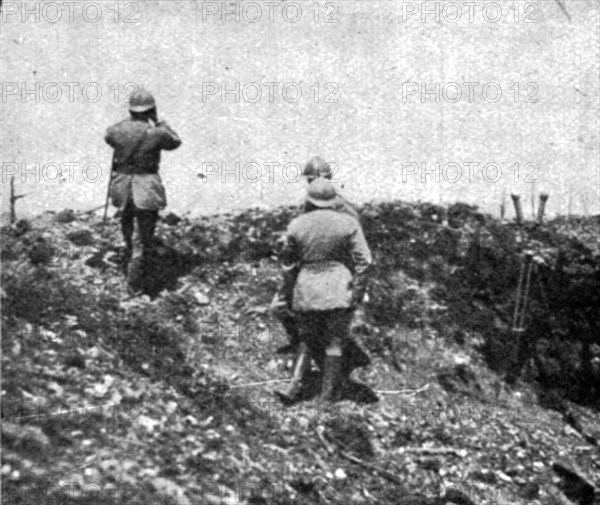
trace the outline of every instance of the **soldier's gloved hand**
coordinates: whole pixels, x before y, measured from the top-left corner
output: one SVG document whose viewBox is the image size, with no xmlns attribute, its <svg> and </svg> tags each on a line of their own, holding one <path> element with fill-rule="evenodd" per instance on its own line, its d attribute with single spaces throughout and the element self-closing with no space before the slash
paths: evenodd
<svg viewBox="0 0 600 505">
<path fill-rule="evenodd" d="M 160 118 L 156 124 L 156 127 L 165 127 L 168 129 L 170 129 L 169 125 L 167 123 L 164 119 Z"/>
<path fill-rule="evenodd" d="M 148 117 L 156 124 L 160 123 L 159 122 L 158 118 L 157 111 L 156 107 L 155 107 L 149 111 L 148 112 Z"/>
</svg>

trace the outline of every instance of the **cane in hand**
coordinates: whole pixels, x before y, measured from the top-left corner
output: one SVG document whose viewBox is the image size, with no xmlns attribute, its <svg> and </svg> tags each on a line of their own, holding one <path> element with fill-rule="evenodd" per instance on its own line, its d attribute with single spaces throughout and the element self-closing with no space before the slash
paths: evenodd
<svg viewBox="0 0 600 505">
<path fill-rule="evenodd" d="M 108 183 L 105 203 L 104 208 L 103 221 L 102 219 L 103 224 L 105 224 L 107 219 L 107 215 L 109 202 L 111 185 L 113 177 L 114 161 L 114 153 L 111 166 L 111 170 L 109 174 L 109 178 Z"/>
</svg>

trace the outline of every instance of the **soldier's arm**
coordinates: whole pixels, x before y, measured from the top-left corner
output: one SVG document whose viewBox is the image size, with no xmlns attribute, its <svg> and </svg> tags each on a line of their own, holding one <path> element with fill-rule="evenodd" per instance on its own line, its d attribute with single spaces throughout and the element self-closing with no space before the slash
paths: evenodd
<svg viewBox="0 0 600 505">
<path fill-rule="evenodd" d="M 161 148 L 165 150 L 173 150 L 177 148 L 181 145 L 182 141 L 172 128 L 164 121 L 161 120 L 156 123 L 156 127 L 161 130 L 162 136 Z"/>
<path fill-rule="evenodd" d="M 359 219 L 359 214 L 358 207 L 354 204 L 338 193 L 338 196 L 340 200 L 340 205 L 335 209 L 350 216 L 356 219 Z"/>
<path fill-rule="evenodd" d="M 357 223 L 355 228 L 350 237 L 350 249 L 355 273 L 362 274 L 366 272 L 372 262 L 372 256 L 361 226 Z"/>
<path fill-rule="evenodd" d="M 105 140 L 107 144 L 114 148 L 115 147 L 114 138 L 114 129 L 113 127 L 109 127 L 106 131 L 105 136 Z"/>
<path fill-rule="evenodd" d="M 299 248 L 293 235 L 288 232 L 283 240 L 283 247 L 280 256 L 282 262 L 283 278 L 283 284 L 280 293 L 280 297 L 290 303 L 292 299 L 293 290 L 299 270 L 299 260 L 300 262 Z"/>
<path fill-rule="evenodd" d="M 372 256 L 361 226 L 357 222 L 357 225 L 350 237 L 350 249 L 354 268 L 353 291 L 353 304 L 356 305 L 362 301 L 366 292 L 367 278 L 367 273 L 369 268 L 372 263 Z"/>
</svg>

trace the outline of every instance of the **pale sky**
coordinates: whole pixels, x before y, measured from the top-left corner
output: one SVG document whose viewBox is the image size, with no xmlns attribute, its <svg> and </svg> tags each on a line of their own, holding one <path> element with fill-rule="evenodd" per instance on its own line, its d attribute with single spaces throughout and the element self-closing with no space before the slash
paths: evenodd
<svg viewBox="0 0 600 505">
<path fill-rule="evenodd" d="M 502 8 L 498 22 L 489 22 L 496 13 L 475 8 L 472 23 L 464 3 L 461 18 L 453 24 L 450 2 L 439 2 L 441 20 L 409 13 L 422 2 L 364 1 L 322 2 L 317 10 L 314 2 L 299 2 L 303 12 L 296 23 L 286 20 L 278 6 L 271 22 L 266 4 L 257 1 L 263 17 L 254 23 L 253 5 L 241 13 L 239 22 L 210 13 L 225 3 L 177 1 L 121 2 L 118 14 L 112 2 L 101 2 L 98 22 L 85 21 L 82 11 L 64 12 L 56 24 L 48 21 L 57 14 L 48 9 L 23 21 L 16 2 L 3 2 L 2 34 L 2 210 L 6 211 L 9 174 L 16 173 L 16 191 L 29 194 L 16 205 L 19 215 L 66 208 L 89 209 L 104 202 L 111 151 L 102 138 L 107 127 L 127 116 L 126 96 L 134 89 L 126 83 L 146 86 L 156 97 L 159 112 L 180 135 L 184 144 L 176 151 L 164 153 L 161 169 L 169 204 L 167 212 L 207 214 L 259 205 L 272 206 L 300 202 L 304 188 L 294 169 L 316 153 L 337 164 L 344 194 L 356 202 L 394 198 L 449 203 L 462 200 L 496 213 L 503 193 L 520 192 L 527 210 L 535 176 L 539 179 L 532 190 L 549 192 L 548 213 L 567 212 L 569 189 L 574 213 L 599 213 L 599 2 L 565 0 L 571 23 L 554 0 L 497 2 Z M 440 85 L 440 101 L 432 94 L 421 97 L 421 88 L 433 90 Z M 221 96 L 222 89 L 234 90 L 237 82 L 241 94 Z M 61 167 L 65 181 L 57 182 L 56 165 Z M 467 82 L 474 83 L 472 104 Z M 138 23 L 123 23 L 127 14 Z M 197 176 L 204 168 L 206 183 Z M 458 89 L 462 98 L 453 103 Z M 288 19 L 298 15 L 288 10 Z"/>
</svg>

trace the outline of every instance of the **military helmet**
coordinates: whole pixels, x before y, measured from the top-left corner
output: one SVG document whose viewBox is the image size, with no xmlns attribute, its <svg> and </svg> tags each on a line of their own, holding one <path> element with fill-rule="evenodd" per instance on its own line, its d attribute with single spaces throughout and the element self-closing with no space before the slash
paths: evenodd
<svg viewBox="0 0 600 505">
<path fill-rule="evenodd" d="M 131 96 L 129 103 L 129 111 L 139 113 L 145 112 L 155 107 L 155 101 L 153 97 L 149 92 L 144 89 L 140 88 Z"/>
<path fill-rule="evenodd" d="M 317 181 L 309 185 L 307 196 L 307 201 L 319 208 L 330 208 L 339 205 L 339 198 L 332 183 L 327 181 Z"/>
<path fill-rule="evenodd" d="M 323 178 L 330 179 L 333 175 L 333 171 L 329 163 L 320 157 L 319 156 L 315 156 L 308 161 L 305 166 L 302 175 L 311 178 Z"/>
</svg>

